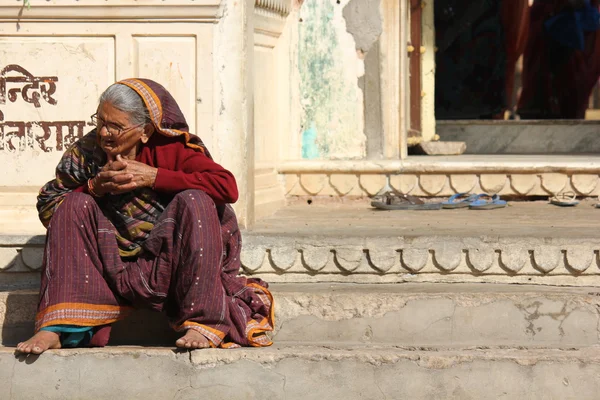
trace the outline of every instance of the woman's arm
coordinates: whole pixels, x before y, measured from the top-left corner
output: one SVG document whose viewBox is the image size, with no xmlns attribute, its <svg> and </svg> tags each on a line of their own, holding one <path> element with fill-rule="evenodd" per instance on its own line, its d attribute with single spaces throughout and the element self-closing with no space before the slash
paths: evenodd
<svg viewBox="0 0 600 400">
<path fill-rule="evenodd" d="M 178 159 L 177 165 L 175 170 L 158 167 L 156 178 L 154 184 L 154 190 L 161 192 L 167 192 L 174 193 L 189 189 L 198 189 L 204 191 L 217 203 L 233 203 L 237 201 L 238 197 L 237 183 L 232 173 L 224 168 L 202 153 L 186 147 Z"/>
</svg>

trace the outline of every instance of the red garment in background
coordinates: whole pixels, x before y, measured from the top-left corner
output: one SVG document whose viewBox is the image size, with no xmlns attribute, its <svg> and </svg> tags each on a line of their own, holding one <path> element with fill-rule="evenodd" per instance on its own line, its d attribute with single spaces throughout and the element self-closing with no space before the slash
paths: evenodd
<svg viewBox="0 0 600 400">
<path fill-rule="evenodd" d="M 518 106 L 518 112 L 524 119 L 585 119 L 585 113 L 591 93 L 600 76 L 600 30 L 585 33 L 585 47 L 584 51 L 572 49 L 562 57 L 560 51 L 557 46 L 545 31 L 544 22 L 564 9 L 568 2 L 565 0 L 537 1 L 531 6 L 529 35 L 523 58 L 522 91 Z M 600 4 L 600 0 L 591 0 L 591 4 L 596 7 Z"/>
</svg>

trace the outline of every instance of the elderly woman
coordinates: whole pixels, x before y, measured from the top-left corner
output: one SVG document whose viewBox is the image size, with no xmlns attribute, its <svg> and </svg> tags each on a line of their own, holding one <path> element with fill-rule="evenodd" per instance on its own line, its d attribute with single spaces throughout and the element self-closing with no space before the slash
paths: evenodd
<svg viewBox="0 0 600 400">
<path fill-rule="evenodd" d="M 56 169 L 56 177 L 41 189 L 37 206 L 42 223 L 48 228 L 35 336 L 17 346 L 17 352 L 40 354 L 48 349 L 81 346 L 103 346 L 107 344 L 112 323 L 127 316 L 132 308 L 143 307 L 164 312 L 175 330 L 185 332 L 176 342 L 177 347 L 193 349 L 211 347 L 267 346 L 271 344 L 266 332 L 273 329 L 272 297 L 263 281 L 239 277 L 241 238 L 234 212 L 229 204 L 238 200 L 237 186 L 232 174 L 214 161 L 200 139 L 190 133 L 182 113 L 172 96 L 160 85 L 150 80 L 128 79 L 112 85 L 101 95 L 97 112 L 91 117 L 97 128 L 78 140 L 63 156 Z"/>
</svg>

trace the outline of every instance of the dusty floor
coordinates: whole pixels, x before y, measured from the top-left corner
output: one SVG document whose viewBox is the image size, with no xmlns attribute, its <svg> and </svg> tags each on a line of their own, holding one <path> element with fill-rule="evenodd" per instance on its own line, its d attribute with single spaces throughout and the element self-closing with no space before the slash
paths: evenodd
<svg viewBox="0 0 600 400">
<path fill-rule="evenodd" d="M 546 201 L 510 202 L 508 208 L 492 210 L 471 210 L 467 209 L 424 211 L 383 211 L 372 208 L 367 199 L 343 202 L 315 198 L 309 201 L 305 199 L 292 201 L 289 206 L 279 210 L 274 215 L 258 221 L 251 231 L 258 233 L 272 234 L 277 233 L 287 236 L 298 234 L 316 234 L 354 236 L 376 236 L 385 235 L 402 236 L 449 235 L 462 237 L 487 235 L 500 236 L 511 236 L 581 238 L 600 238 L 600 209 L 593 206 L 598 200 L 590 199 L 585 200 L 575 207 L 558 207 L 550 204 Z"/>
</svg>

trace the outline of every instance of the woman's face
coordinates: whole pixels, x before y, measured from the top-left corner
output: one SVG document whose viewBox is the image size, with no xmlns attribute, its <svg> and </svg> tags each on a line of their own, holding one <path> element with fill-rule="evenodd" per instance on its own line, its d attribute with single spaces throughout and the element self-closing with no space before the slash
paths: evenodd
<svg viewBox="0 0 600 400">
<path fill-rule="evenodd" d="M 98 124 L 97 131 L 101 147 L 111 161 L 119 154 L 124 158 L 134 159 L 137 153 L 137 150 L 143 138 L 148 138 L 152 131 L 151 125 L 147 124 L 136 125 L 130 122 L 129 114 L 113 107 L 111 103 L 105 102 L 100 104 L 97 113 Z"/>
</svg>

